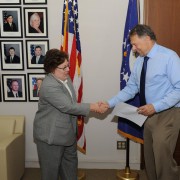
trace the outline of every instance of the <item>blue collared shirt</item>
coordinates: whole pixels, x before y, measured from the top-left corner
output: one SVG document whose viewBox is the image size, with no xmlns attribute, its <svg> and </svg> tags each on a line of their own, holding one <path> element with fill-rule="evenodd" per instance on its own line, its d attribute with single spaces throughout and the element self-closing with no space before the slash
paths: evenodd
<svg viewBox="0 0 180 180">
<path fill-rule="evenodd" d="M 147 104 L 153 104 L 156 112 L 159 112 L 168 109 L 172 107 L 180 107 L 180 59 L 178 55 L 173 51 L 169 49 L 159 45 L 155 43 L 154 45 L 147 55 L 149 58 L 147 66 L 146 77 L 145 92 L 146 100 Z M 127 83 L 125 88 L 118 93 L 118 94 L 108 101 L 110 107 L 114 107 L 118 103 L 126 101 L 133 98 L 140 90 L 140 76 L 144 58 L 139 56 L 134 64 L 134 66 L 129 79 Z"/>
</svg>

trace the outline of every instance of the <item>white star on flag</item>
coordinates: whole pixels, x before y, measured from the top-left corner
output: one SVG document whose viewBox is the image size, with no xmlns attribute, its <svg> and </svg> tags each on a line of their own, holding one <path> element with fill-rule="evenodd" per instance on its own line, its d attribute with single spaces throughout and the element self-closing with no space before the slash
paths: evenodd
<svg viewBox="0 0 180 180">
<path fill-rule="evenodd" d="M 124 73 L 123 80 L 127 81 L 126 82 L 126 84 L 129 78 L 128 73 L 128 71 L 125 75 Z"/>
</svg>

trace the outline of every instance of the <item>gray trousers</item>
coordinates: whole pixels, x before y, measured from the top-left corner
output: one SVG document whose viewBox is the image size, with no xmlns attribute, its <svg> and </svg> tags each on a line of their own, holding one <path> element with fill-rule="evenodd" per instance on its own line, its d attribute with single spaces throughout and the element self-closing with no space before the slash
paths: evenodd
<svg viewBox="0 0 180 180">
<path fill-rule="evenodd" d="M 59 180 L 59 176 L 61 179 L 62 180 L 77 180 L 77 168 L 78 164 L 77 153 L 77 145 L 76 141 L 73 145 L 69 146 L 62 146 L 50 145 L 41 141 L 37 141 L 36 139 L 36 142 L 38 154 L 40 164 L 41 172 L 41 180 Z"/>
<path fill-rule="evenodd" d="M 158 113 L 147 119 L 144 126 L 144 155 L 146 168 L 148 179 L 149 180 L 179 180 L 179 173 L 178 168 L 176 162 L 173 158 L 173 154 L 176 146 L 178 136 L 180 128 L 180 108 L 171 108 L 171 109 Z"/>
</svg>

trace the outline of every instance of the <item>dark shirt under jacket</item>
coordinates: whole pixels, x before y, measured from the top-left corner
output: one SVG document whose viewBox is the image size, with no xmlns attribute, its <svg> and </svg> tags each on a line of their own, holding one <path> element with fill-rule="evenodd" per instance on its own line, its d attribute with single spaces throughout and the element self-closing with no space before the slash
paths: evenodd
<svg viewBox="0 0 180 180">
<path fill-rule="evenodd" d="M 15 23 L 14 24 L 13 22 L 11 27 L 9 23 L 5 23 L 4 25 L 4 29 L 5 33 L 7 31 L 18 31 L 16 26 Z"/>
<path fill-rule="evenodd" d="M 6 58 L 5 62 L 8 63 L 20 63 L 20 58 L 16 55 L 15 54 L 12 60 L 12 62 L 11 62 L 10 57 L 12 56 L 7 56 L 7 60 Z"/>
<path fill-rule="evenodd" d="M 44 64 L 44 60 L 45 56 L 41 55 L 38 61 L 38 64 Z M 37 64 L 36 61 L 36 56 L 33 56 L 31 60 L 31 64 Z"/>
<path fill-rule="evenodd" d="M 8 97 L 15 97 L 12 91 L 11 91 L 9 92 L 8 93 Z M 20 91 L 18 91 L 18 97 L 22 97 L 22 92 Z"/>
<path fill-rule="evenodd" d="M 36 29 L 30 26 L 29 27 L 29 33 L 39 33 Z M 39 29 L 40 29 L 42 33 L 44 33 L 43 29 L 39 27 Z"/>
</svg>

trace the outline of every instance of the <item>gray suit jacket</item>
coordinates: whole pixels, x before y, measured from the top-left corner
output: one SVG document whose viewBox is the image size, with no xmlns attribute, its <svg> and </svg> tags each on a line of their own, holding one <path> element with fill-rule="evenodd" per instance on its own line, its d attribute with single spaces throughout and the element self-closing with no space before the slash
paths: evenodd
<svg viewBox="0 0 180 180">
<path fill-rule="evenodd" d="M 90 109 L 90 105 L 86 103 L 77 103 L 75 93 L 72 82 L 68 77 L 68 85 L 72 93 L 73 99 L 64 85 L 51 74 L 48 74 L 43 81 L 41 86 L 40 93 L 40 97 L 38 106 L 38 110 L 35 116 L 34 122 L 34 126 L 33 131 L 35 139 L 45 142 L 49 144 L 58 145 L 63 145 L 67 146 L 71 145 L 76 141 L 77 125 L 77 115 L 81 115 L 86 116 L 89 114 Z"/>
</svg>

